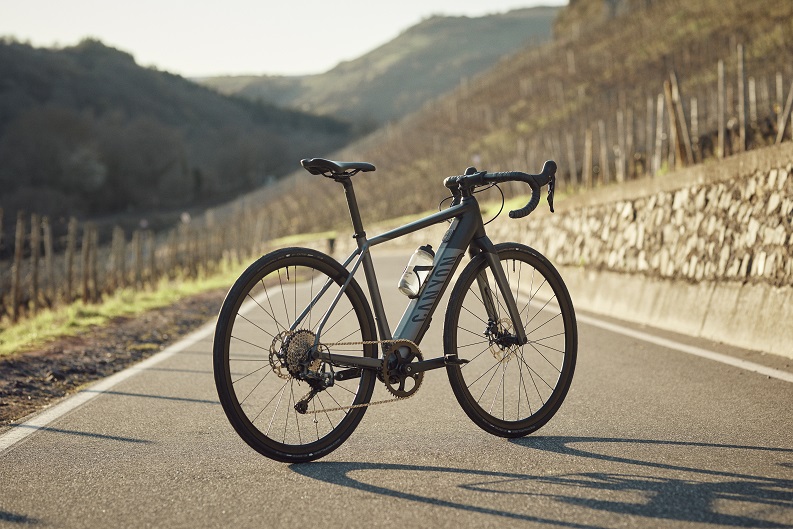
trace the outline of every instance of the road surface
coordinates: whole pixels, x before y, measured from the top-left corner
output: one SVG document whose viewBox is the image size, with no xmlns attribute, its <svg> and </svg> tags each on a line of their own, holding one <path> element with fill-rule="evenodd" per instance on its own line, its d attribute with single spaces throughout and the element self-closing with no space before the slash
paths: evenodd
<svg viewBox="0 0 793 529">
<path fill-rule="evenodd" d="M 685 338 L 580 314 L 578 364 L 570 393 L 558 414 L 538 433 L 515 441 L 494 437 L 478 429 L 459 408 L 442 370 L 428 372 L 418 394 L 405 402 L 372 407 L 347 443 L 322 461 L 288 466 L 260 456 L 238 438 L 219 407 L 212 374 L 211 327 L 163 355 L 64 402 L 69 411 L 61 416 L 59 408 L 39 415 L 34 423 L 0 430 L 0 526 L 5 527 L 386 527 L 574 527 L 793 527 L 793 382 L 778 378 L 780 370 L 761 374 L 669 347 L 676 342 L 770 365 L 791 375 L 790 361 Z M 387 253 L 375 259 L 392 329 L 406 304 L 395 285 L 408 255 Z M 441 317 L 421 344 L 425 359 L 441 355 Z M 644 333 L 663 338 L 662 345 L 644 340 Z M 378 387 L 375 399 L 386 394 Z"/>
</svg>

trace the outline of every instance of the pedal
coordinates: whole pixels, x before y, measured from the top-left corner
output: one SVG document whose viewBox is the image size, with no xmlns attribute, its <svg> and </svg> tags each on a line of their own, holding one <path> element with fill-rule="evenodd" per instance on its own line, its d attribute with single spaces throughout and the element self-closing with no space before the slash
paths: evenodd
<svg viewBox="0 0 793 529">
<path fill-rule="evenodd" d="M 446 356 L 444 359 L 445 364 L 448 365 L 463 365 L 469 362 L 469 360 L 459 358 L 450 356 Z"/>
</svg>

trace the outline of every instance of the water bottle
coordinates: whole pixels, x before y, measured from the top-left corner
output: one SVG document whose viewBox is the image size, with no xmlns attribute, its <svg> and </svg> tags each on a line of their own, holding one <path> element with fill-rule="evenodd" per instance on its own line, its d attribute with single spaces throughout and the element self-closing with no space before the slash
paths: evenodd
<svg viewBox="0 0 793 529">
<path fill-rule="evenodd" d="M 411 298 L 417 297 L 422 284 L 429 274 L 432 269 L 435 253 L 430 245 L 425 245 L 418 248 L 412 255 L 399 281 L 398 285 L 399 291 Z"/>
</svg>

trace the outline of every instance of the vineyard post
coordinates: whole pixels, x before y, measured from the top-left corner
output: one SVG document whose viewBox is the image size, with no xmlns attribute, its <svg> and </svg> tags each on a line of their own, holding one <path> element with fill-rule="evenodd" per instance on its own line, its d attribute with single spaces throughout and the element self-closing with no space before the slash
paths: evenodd
<svg viewBox="0 0 793 529">
<path fill-rule="evenodd" d="M 14 254 L 14 258 L 12 270 L 11 299 L 11 314 L 13 323 L 18 321 L 20 315 L 21 291 L 20 281 L 25 239 L 25 229 L 24 214 L 18 211 L 16 226 Z"/>
<path fill-rule="evenodd" d="M 616 158 L 616 181 L 621 184 L 625 179 L 625 154 L 626 150 L 625 131 L 625 118 L 622 109 L 617 109 L 617 129 L 619 152 Z"/>
<path fill-rule="evenodd" d="M 746 101 L 747 97 L 745 65 L 745 53 L 743 44 L 738 44 L 737 50 L 738 60 L 738 90 L 739 134 L 739 152 L 744 152 L 747 147 L 747 130 L 746 132 L 747 116 Z"/>
<path fill-rule="evenodd" d="M 140 230 L 135 230 L 132 237 L 133 255 L 133 287 L 135 291 L 140 291 L 142 287 L 142 247 L 141 234 Z"/>
<path fill-rule="evenodd" d="M 91 225 L 90 230 L 89 263 L 90 295 L 91 302 L 95 303 L 99 301 L 100 293 L 98 262 L 98 248 L 99 244 L 98 235 L 98 230 L 95 225 Z"/>
<path fill-rule="evenodd" d="M 635 178 L 635 167 L 633 162 L 635 145 L 635 123 L 634 110 L 632 106 L 629 106 L 627 111 L 626 126 L 626 144 L 625 159 L 627 163 L 627 178 L 631 179 Z"/>
<path fill-rule="evenodd" d="M 41 239 L 41 226 L 38 214 L 34 213 L 31 216 L 30 238 L 31 254 L 31 273 L 30 294 L 32 314 L 37 314 L 39 307 L 39 266 Z"/>
<path fill-rule="evenodd" d="M 670 75 L 671 86 L 672 90 L 672 99 L 675 107 L 676 127 L 676 135 L 678 143 L 678 155 L 683 165 L 689 165 L 694 163 L 694 156 L 692 144 L 688 128 L 683 101 L 680 91 L 678 80 L 676 74 L 673 69 Z M 681 152 L 684 147 L 685 153 Z M 682 155 L 685 154 L 685 159 Z"/>
<path fill-rule="evenodd" d="M 655 124 L 656 122 L 655 141 L 655 149 L 653 159 L 652 176 L 656 176 L 661 167 L 662 152 L 663 146 L 663 127 L 664 121 L 663 117 L 664 107 L 664 95 L 660 93 L 657 97 Z"/>
<path fill-rule="evenodd" d="M 749 109 L 749 123 L 751 127 L 756 127 L 758 118 L 757 113 L 757 106 L 756 81 L 754 77 L 748 77 L 748 87 Z"/>
<path fill-rule="evenodd" d="M 793 82 L 791 82 L 791 86 L 788 95 L 784 110 L 780 116 L 778 122 L 778 130 L 775 144 L 780 144 L 782 141 L 788 120 L 791 116 L 791 112 L 793 109 Z"/>
<path fill-rule="evenodd" d="M 775 81 L 775 96 L 776 101 L 775 106 L 775 113 L 777 118 L 779 114 L 782 111 L 784 99 L 784 88 L 783 77 L 781 72 L 776 72 Z"/>
<path fill-rule="evenodd" d="M 600 162 L 599 161 L 601 178 L 600 181 L 605 184 L 610 183 L 610 177 L 608 155 L 607 142 L 605 124 L 603 120 L 598 121 L 599 142 Z"/>
<path fill-rule="evenodd" d="M 90 243 L 91 239 L 90 234 L 90 227 L 86 224 L 83 228 L 83 234 L 81 244 L 81 298 L 84 304 L 89 302 L 89 272 L 90 250 Z"/>
<path fill-rule="evenodd" d="M 572 133 L 566 133 L 566 141 L 568 158 L 568 162 L 570 165 L 571 185 L 576 185 L 580 183 L 579 177 L 578 175 L 577 164 L 575 156 L 574 139 Z"/>
<path fill-rule="evenodd" d="M 680 145 L 673 98 L 672 96 L 671 83 L 669 80 L 665 80 L 663 86 L 667 113 L 667 117 L 669 125 L 669 150 L 668 165 L 670 170 L 684 165 Z"/>
<path fill-rule="evenodd" d="M 67 231 L 67 244 L 65 260 L 66 273 L 64 299 L 66 303 L 70 303 L 73 299 L 74 289 L 73 290 L 74 267 L 74 261 L 76 249 L 77 227 L 77 222 L 75 218 L 71 217 L 68 224 Z"/>
<path fill-rule="evenodd" d="M 153 230 L 147 230 L 149 266 L 149 282 L 153 291 L 156 287 L 158 277 L 158 273 L 156 259 L 156 238 Z"/>
<path fill-rule="evenodd" d="M 652 156 L 654 144 L 653 132 L 654 128 L 654 103 L 652 97 L 647 97 L 646 106 L 645 140 L 645 153 L 644 172 L 645 176 L 652 174 Z"/>
<path fill-rule="evenodd" d="M 726 119 L 725 114 L 726 110 L 725 91 L 725 80 L 724 61 L 719 59 L 718 64 L 718 103 L 717 114 L 718 118 L 717 133 L 717 154 L 719 159 L 724 158 L 726 154 L 725 151 L 726 144 L 725 137 Z"/>
<path fill-rule="evenodd" d="M 698 101 L 697 97 L 692 97 L 690 102 L 691 122 L 691 142 L 693 158 L 692 159 L 692 163 L 696 163 L 701 160 L 701 154 L 699 151 L 699 118 Z"/>
<path fill-rule="evenodd" d="M 591 128 L 588 127 L 585 132 L 584 161 L 582 171 L 582 177 L 585 188 L 589 189 L 592 188 L 592 174 L 593 152 L 593 136 Z"/>
<path fill-rule="evenodd" d="M 45 216 L 42 220 L 42 226 L 44 241 L 44 252 L 46 283 L 46 297 L 48 304 L 52 305 L 55 300 L 54 253 L 53 244 L 53 236 L 49 218 Z"/>
</svg>

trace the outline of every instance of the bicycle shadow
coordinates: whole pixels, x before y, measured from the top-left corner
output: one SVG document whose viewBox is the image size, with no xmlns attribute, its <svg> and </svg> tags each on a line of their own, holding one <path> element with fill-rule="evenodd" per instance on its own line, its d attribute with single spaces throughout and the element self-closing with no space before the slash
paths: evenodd
<svg viewBox="0 0 793 529">
<path fill-rule="evenodd" d="M 535 450 L 568 456 L 612 462 L 663 471 L 650 476 L 637 473 L 591 472 L 550 475 L 536 475 L 506 472 L 423 465 L 353 462 L 319 462 L 289 465 L 298 474 L 327 483 L 410 501 L 517 520 L 579 528 L 596 526 L 566 521 L 528 513 L 512 512 L 429 496 L 359 480 L 352 476 L 359 471 L 438 473 L 469 476 L 476 479 L 455 485 L 459 489 L 482 495 L 495 494 L 550 499 L 570 506 L 601 512 L 634 516 L 657 520 L 719 524 L 724 526 L 778 528 L 793 527 L 789 524 L 765 520 L 744 514 L 729 514 L 716 511 L 716 505 L 725 500 L 750 506 L 745 511 L 756 512 L 771 508 L 790 509 L 793 520 L 793 480 L 752 475 L 666 463 L 656 460 L 647 461 L 589 451 L 570 445 L 588 443 L 602 447 L 622 443 L 633 443 L 658 447 L 664 449 L 671 447 L 744 450 L 784 454 L 793 453 L 793 449 L 788 449 L 688 442 L 579 437 L 531 437 L 511 441 L 516 445 Z M 532 502 L 522 502 L 522 506 L 531 508 Z M 637 494 L 646 501 L 637 503 Z M 783 462 L 777 465 L 787 468 L 787 464 Z M 670 472 L 676 475 L 661 476 Z"/>
</svg>

